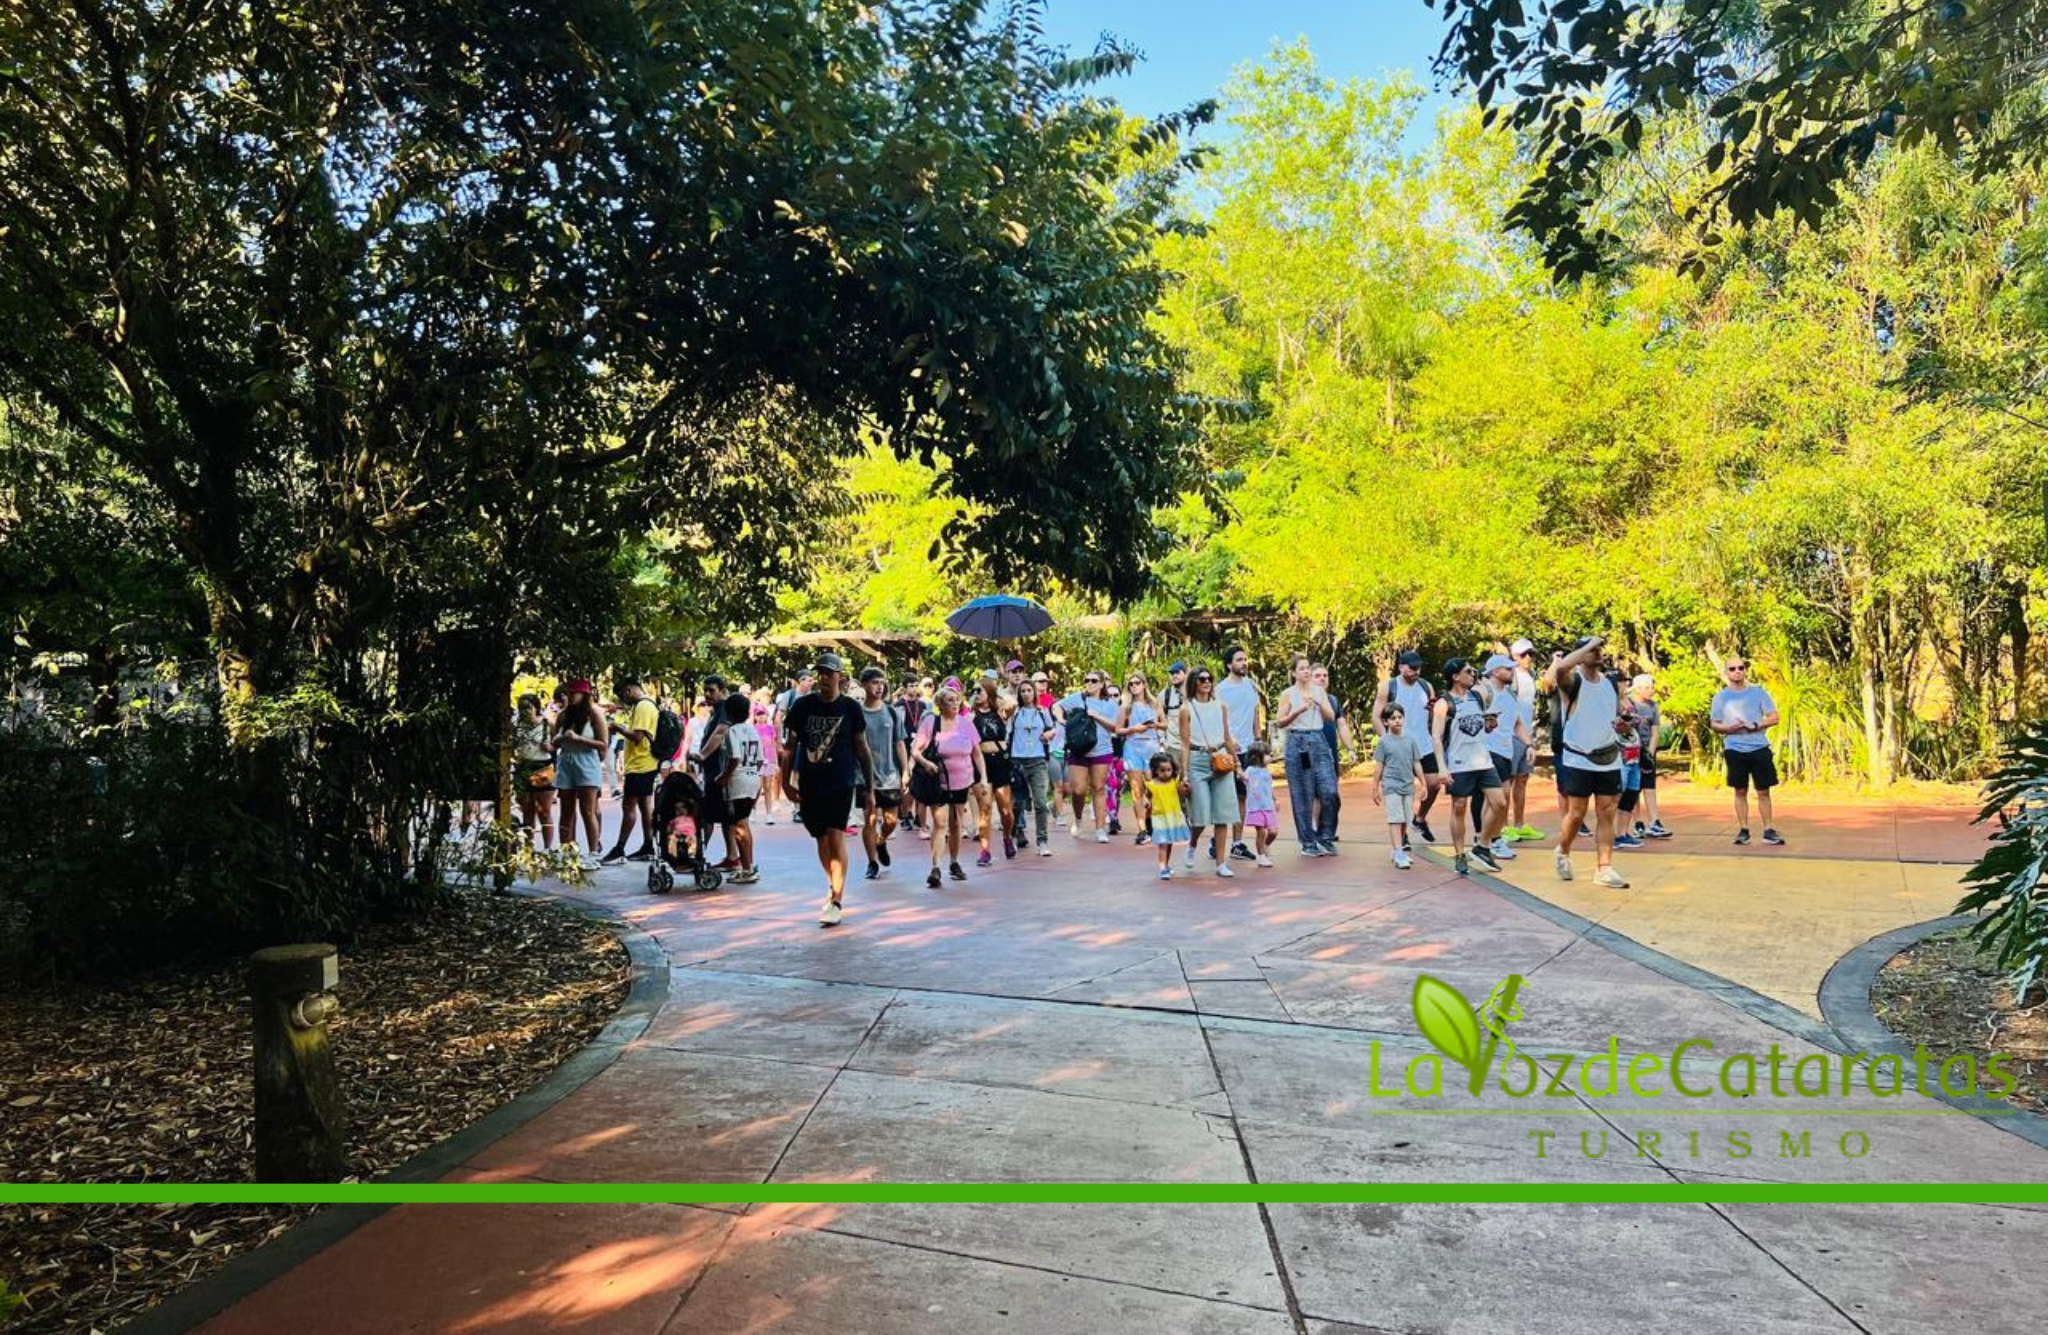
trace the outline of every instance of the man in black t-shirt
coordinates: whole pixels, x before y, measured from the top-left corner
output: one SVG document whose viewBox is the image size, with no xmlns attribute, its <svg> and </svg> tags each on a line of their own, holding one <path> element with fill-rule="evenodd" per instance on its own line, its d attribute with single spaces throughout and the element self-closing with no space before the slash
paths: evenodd
<svg viewBox="0 0 2048 1335">
<path fill-rule="evenodd" d="M 841 921 L 847 864 L 846 827 L 857 791 L 861 794 L 864 810 L 873 803 L 874 763 L 867 745 L 862 705 L 844 693 L 845 665 L 836 653 L 823 653 L 817 661 L 814 691 L 793 700 L 784 718 L 779 750 L 779 768 L 784 789 L 800 809 L 802 824 L 817 842 L 819 860 L 828 877 L 829 893 L 820 918 L 821 926 L 837 926 Z"/>
</svg>

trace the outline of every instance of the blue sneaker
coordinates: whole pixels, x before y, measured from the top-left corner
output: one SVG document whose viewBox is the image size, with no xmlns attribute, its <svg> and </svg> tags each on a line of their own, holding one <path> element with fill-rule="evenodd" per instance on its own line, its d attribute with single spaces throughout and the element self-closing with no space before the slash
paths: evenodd
<svg viewBox="0 0 2048 1335">
<path fill-rule="evenodd" d="M 1616 835 L 1612 845 L 1617 848 L 1639 848 L 1643 846 L 1643 841 L 1631 834 Z"/>
</svg>

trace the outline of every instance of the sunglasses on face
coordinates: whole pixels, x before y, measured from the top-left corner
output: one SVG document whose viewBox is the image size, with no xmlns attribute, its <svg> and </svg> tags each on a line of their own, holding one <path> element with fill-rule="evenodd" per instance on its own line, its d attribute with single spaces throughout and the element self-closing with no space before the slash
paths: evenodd
<svg viewBox="0 0 2048 1335">
<path fill-rule="evenodd" d="M 1732 663 L 1727 665 L 1727 670 L 1731 672 L 1746 672 L 1746 664 L 1738 663 Z"/>
</svg>

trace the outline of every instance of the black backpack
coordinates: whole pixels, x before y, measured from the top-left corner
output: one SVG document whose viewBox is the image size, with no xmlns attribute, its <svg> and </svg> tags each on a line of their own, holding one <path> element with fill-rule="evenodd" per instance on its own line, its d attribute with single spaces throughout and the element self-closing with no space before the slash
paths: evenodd
<svg viewBox="0 0 2048 1335">
<path fill-rule="evenodd" d="M 659 711 L 657 726 L 652 737 L 652 750 L 656 760 L 665 763 L 674 758 L 682 744 L 684 729 L 681 719 L 672 711 L 664 709 Z"/>
<path fill-rule="evenodd" d="M 1066 754 L 1070 757 L 1085 757 L 1091 754 L 1096 743 L 1098 734 L 1097 724 L 1087 707 L 1088 702 L 1085 696 L 1078 707 L 1067 711 L 1064 726 Z"/>
</svg>

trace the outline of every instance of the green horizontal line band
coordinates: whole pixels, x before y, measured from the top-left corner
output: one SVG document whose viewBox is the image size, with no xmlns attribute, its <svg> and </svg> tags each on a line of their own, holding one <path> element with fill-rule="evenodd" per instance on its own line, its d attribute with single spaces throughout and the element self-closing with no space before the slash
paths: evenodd
<svg viewBox="0 0 2048 1335">
<path fill-rule="evenodd" d="M 805 1183 L 772 1184 L 696 1183 L 555 1184 L 551 1183 L 183 1184 L 0 1184 L 0 1204 L 348 1204 L 929 1203 L 1151 1203 L 1240 1202 L 1254 1203 L 1381 1202 L 1447 1203 L 1714 1202 L 2048 1203 L 2048 1184 L 1926 1183 L 1776 1183 L 1723 1181 L 1712 1185 L 1677 1183 L 1403 1183 L 1107 1183 L 949 1184 Z"/>
</svg>

